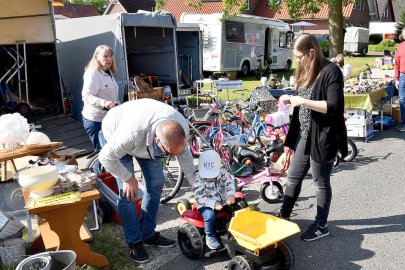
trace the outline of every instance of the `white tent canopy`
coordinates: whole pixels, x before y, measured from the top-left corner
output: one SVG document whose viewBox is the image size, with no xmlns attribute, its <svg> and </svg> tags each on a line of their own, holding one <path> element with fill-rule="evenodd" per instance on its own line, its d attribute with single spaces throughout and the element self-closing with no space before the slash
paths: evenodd
<svg viewBox="0 0 405 270">
<path fill-rule="evenodd" d="M 55 41 L 51 12 L 52 12 L 51 2 L 47 0 L 0 0 L 0 44 L 4 45 L 9 44 L 14 44 L 18 41 L 24 41 L 27 43 L 50 43 Z"/>
</svg>

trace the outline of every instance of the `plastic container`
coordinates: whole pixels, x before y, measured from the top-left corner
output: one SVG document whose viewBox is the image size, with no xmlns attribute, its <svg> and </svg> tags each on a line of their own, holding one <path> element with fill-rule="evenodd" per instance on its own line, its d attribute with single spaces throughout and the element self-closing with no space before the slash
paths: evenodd
<svg viewBox="0 0 405 270">
<path fill-rule="evenodd" d="M 0 255 L 1 263 L 5 265 L 11 265 L 19 263 L 21 259 L 21 256 L 26 254 L 26 245 L 23 239 L 19 238 L 15 238 L 7 240 L 6 240 L 0 243 Z"/>
<path fill-rule="evenodd" d="M 51 268 L 51 261 L 50 257 L 40 256 L 39 257 L 35 257 L 29 258 L 21 263 L 20 262 L 21 268 L 23 270 L 50 270 Z"/>
<path fill-rule="evenodd" d="M 232 219 L 229 226 L 229 231 L 234 237 L 238 243 L 240 245 L 254 252 L 258 252 L 259 250 L 276 243 L 296 233 L 301 232 L 297 224 L 296 224 L 274 216 L 251 210 L 249 207 L 235 212 L 235 215 Z"/>
<path fill-rule="evenodd" d="M 40 254 L 33 255 L 25 259 L 17 265 L 16 270 L 22 270 L 31 269 L 29 268 L 22 268 L 29 265 L 26 265 L 30 262 L 34 261 L 39 257 L 41 258 L 46 257 L 50 259 L 50 268 L 43 268 L 46 269 L 69 270 L 75 270 L 76 268 L 76 254 L 74 251 L 68 250 L 63 250 L 59 251 L 55 251 L 39 253 Z"/>
</svg>

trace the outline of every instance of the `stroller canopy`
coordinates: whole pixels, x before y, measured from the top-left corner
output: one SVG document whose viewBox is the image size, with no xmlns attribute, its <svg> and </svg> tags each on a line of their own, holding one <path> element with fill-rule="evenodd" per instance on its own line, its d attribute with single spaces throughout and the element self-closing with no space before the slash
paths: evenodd
<svg viewBox="0 0 405 270">
<path fill-rule="evenodd" d="M 267 114 L 272 113 L 277 111 L 277 107 L 278 101 L 270 94 L 269 89 L 269 88 L 265 86 L 257 86 L 252 92 L 250 98 L 250 106 L 252 109 L 257 108 L 255 109 L 261 113 L 265 113 Z"/>
</svg>

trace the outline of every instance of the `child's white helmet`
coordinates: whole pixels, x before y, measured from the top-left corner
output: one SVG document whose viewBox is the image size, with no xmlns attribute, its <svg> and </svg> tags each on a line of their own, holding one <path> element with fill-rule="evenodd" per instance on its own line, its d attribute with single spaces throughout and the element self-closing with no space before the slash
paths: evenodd
<svg viewBox="0 0 405 270">
<path fill-rule="evenodd" d="M 203 151 L 200 155 L 198 167 L 199 167 L 199 173 L 200 177 L 207 178 L 214 178 L 218 176 L 220 172 L 221 166 L 221 160 L 220 156 L 216 151 L 212 150 Z"/>
</svg>

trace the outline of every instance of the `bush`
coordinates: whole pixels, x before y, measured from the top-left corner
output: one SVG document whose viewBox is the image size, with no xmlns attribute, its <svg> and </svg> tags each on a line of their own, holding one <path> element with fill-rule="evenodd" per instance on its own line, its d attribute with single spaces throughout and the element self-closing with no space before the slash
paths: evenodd
<svg viewBox="0 0 405 270">
<path fill-rule="evenodd" d="M 393 47 L 395 46 L 395 42 L 389 39 L 386 39 L 382 40 L 379 44 L 380 46 L 387 47 Z"/>
<path fill-rule="evenodd" d="M 395 51 L 398 44 L 397 44 L 393 47 L 385 47 L 378 45 L 369 45 L 368 47 L 368 51 L 383 52 L 384 50 L 388 50 L 392 52 L 394 52 Z"/>
<path fill-rule="evenodd" d="M 323 40 L 319 42 L 320 48 L 321 46 L 322 51 L 329 51 L 329 42 L 327 40 Z"/>
<path fill-rule="evenodd" d="M 369 44 L 379 44 L 383 39 L 383 38 L 382 34 L 371 34 L 369 37 Z"/>
</svg>

